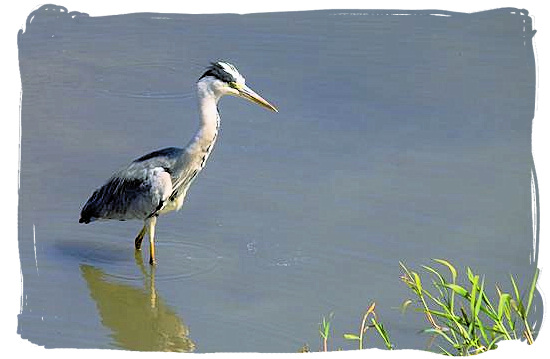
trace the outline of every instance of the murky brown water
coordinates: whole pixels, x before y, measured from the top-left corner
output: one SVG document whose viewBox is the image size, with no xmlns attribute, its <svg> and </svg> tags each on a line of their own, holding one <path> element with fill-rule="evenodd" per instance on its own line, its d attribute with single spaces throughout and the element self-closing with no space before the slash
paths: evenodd
<svg viewBox="0 0 550 359">
<path fill-rule="evenodd" d="M 135 14 L 104 17 L 73 16 L 52 7 L 37 12 L 19 39 L 22 88 L 21 189 L 19 195 L 19 244 L 24 280 L 23 306 L 18 330 L 22 337 L 46 347 L 119 348 L 135 350 L 295 352 L 306 343 L 318 349 L 318 322 L 332 311 L 334 333 L 354 331 L 367 305 L 373 301 L 397 348 L 425 348 L 424 318 L 411 312 L 403 316 L 396 308 L 410 295 L 399 279 L 399 260 L 417 268 L 432 258 L 446 258 L 462 269 L 467 265 L 486 275 L 486 282 L 506 282 L 510 272 L 529 279 L 533 269 L 533 221 L 531 213 L 531 127 L 535 94 L 535 66 L 530 39 L 520 29 L 528 18 L 505 11 L 463 16 L 351 16 L 332 11 L 238 15 Z M 132 248 L 140 222 L 104 222 L 86 226 L 77 224 L 80 208 L 91 192 L 123 164 L 160 147 L 185 145 L 198 125 L 193 85 L 210 60 L 229 60 L 241 70 L 250 85 L 276 105 L 281 111 L 276 115 L 232 97 L 221 100 L 222 133 L 210 161 L 192 188 L 182 212 L 161 217 L 157 226 L 159 267 L 153 271 Z M 349 349 L 355 346 L 336 336 L 331 347 Z M 542 306 L 537 298 L 537 315 L 542 316 Z"/>
</svg>

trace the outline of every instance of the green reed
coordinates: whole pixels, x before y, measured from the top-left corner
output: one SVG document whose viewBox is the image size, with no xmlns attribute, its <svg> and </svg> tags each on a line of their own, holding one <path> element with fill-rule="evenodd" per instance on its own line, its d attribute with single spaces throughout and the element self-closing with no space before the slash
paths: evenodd
<svg viewBox="0 0 550 359">
<path fill-rule="evenodd" d="M 322 351 L 327 352 L 328 350 L 328 342 L 330 335 L 330 333 L 331 321 L 333 317 L 333 313 L 330 313 L 328 318 L 327 318 L 323 316 L 321 324 L 320 323 L 319 333 L 322 340 L 322 347 L 323 347 Z"/>
<path fill-rule="evenodd" d="M 400 278 L 410 289 L 416 300 L 406 299 L 401 306 L 403 314 L 410 306 L 415 306 L 417 311 L 422 312 L 430 326 L 422 331 L 432 335 L 432 342 L 439 340 L 437 345 L 442 354 L 457 356 L 463 356 L 481 353 L 496 348 L 498 341 L 524 338 L 530 345 L 534 342 L 534 324 L 530 323 L 529 317 L 539 272 L 536 268 L 529 286 L 523 293 L 519 290 L 517 280 L 510 274 L 511 292 L 505 292 L 496 284 L 496 298 L 491 300 L 487 294 L 484 277 L 474 273 L 468 266 L 466 270 L 466 279 L 459 278 L 459 273 L 450 262 L 440 259 L 433 259 L 438 267 L 423 265 L 423 277 L 400 262 L 402 273 Z M 394 348 L 387 331 L 375 312 L 376 305 L 373 301 L 364 314 L 357 333 L 345 333 L 342 338 L 358 343 L 358 349 L 364 349 L 366 336 L 369 329 L 382 339 L 385 347 L 390 350 Z M 333 313 L 327 318 L 323 316 L 319 331 L 322 342 L 322 351 L 328 351 L 328 344 Z M 309 351 L 309 347 L 304 346 L 302 352 Z"/>
<path fill-rule="evenodd" d="M 400 263 L 402 271 L 401 279 L 415 295 L 419 309 L 425 315 L 430 327 L 424 330 L 425 333 L 433 334 L 435 339 L 440 339 L 445 345 L 437 345 L 443 354 L 460 356 L 475 354 L 496 348 L 496 343 L 500 340 L 507 340 L 525 338 L 530 345 L 534 340 L 533 334 L 534 328 L 528 320 L 539 272 L 536 269 L 527 292 L 521 295 L 514 277 L 510 276 L 513 293 L 503 292 L 500 287 L 496 285 L 497 298 L 491 301 L 487 294 L 484 277 L 474 273 L 471 269 L 467 267 L 465 284 L 459 284 L 458 272 L 454 266 L 447 261 L 439 259 L 433 259 L 442 268 L 436 268 L 426 265 L 422 265 L 432 285 L 427 287 L 417 272 L 408 269 L 404 264 Z M 414 302 L 407 299 L 403 304 L 403 311 Z"/>
<path fill-rule="evenodd" d="M 379 321 L 377 316 L 375 310 L 376 303 L 374 301 L 368 308 L 363 316 L 359 330 L 358 334 L 352 333 L 347 333 L 343 335 L 344 339 L 353 341 L 357 341 L 359 349 L 364 349 L 364 341 L 366 332 L 370 329 L 374 329 L 383 341 L 387 349 L 392 350 L 393 346 L 390 341 L 389 334 L 386 330 L 383 324 Z"/>
</svg>

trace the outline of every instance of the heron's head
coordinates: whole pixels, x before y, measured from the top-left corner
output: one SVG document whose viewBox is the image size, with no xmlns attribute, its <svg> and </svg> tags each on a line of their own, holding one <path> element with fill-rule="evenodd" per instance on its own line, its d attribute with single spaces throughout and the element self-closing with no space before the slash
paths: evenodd
<svg viewBox="0 0 550 359">
<path fill-rule="evenodd" d="M 266 100 L 256 93 L 245 84 L 245 79 L 232 64 L 225 62 L 220 61 L 216 62 L 213 62 L 199 79 L 199 86 L 204 88 L 204 90 L 212 92 L 218 98 L 225 95 L 231 95 L 244 98 L 250 101 L 260 105 L 272 111 L 278 112 L 278 110 Z"/>
</svg>

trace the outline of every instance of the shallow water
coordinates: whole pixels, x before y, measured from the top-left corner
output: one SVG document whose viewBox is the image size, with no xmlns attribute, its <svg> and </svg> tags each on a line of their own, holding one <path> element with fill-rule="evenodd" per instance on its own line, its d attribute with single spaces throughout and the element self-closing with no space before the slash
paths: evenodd
<svg viewBox="0 0 550 359">
<path fill-rule="evenodd" d="M 434 258 L 447 258 L 459 268 L 469 266 L 486 275 L 486 283 L 507 283 L 508 273 L 516 273 L 522 282 L 531 277 L 537 255 L 533 250 L 531 125 L 535 95 L 535 66 L 529 33 L 530 18 L 504 10 L 471 15 L 423 16 L 342 15 L 340 11 L 229 15 L 134 14 L 104 17 L 75 16 L 52 6 L 38 10 L 18 40 L 23 92 L 19 218 L 19 244 L 24 282 L 23 306 L 18 329 L 21 336 L 46 347 L 117 348 L 136 350 L 295 352 L 306 343 L 315 351 L 319 346 L 318 325 L 323 315 L 334 312 L 332 349 L 356 347 L 337 334 L 356 330 L 365 308 L 373 301 L 397 348 L 426 349 L 423 317 L 412 312 L 402 315 L 397 308 L 410 295 L 399 279 L 399 260 L 416 269 Z M 246 83 L 279 108 L 278 115 L 234 98 L 224 98 L 220 104 L 222 134 L 206 167 L 192 187 L 183 210 L 158 219 L 158 269 L 144 264 L 149 253 L 135 255 L 132 241 L 142 225 L 138 222 L 103 222 L 85 226 L 77 224 L 80 208 L 92 191 L 122 165 L 150 151 L 167 146 L 185 146 L 197 127 L 194 83 L 210 60 L 230 60 L 248 78 Z M 542 305 L 537 297 L 537 316 L 542 319 Z M 382 347 L 381 341 L 369 340 L 369 345 Z"/>
</svg>

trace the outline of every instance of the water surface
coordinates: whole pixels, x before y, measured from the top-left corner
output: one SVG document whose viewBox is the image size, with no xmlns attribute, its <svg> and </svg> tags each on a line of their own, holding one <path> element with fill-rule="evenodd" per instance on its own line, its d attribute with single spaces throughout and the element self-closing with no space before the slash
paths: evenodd
<svg viewBox="0 0 550 359">
<path fill-rule="evenodd" d="M 96 348 L 209 352 L 295 352 L 306 343 L 315 351 L 319 346 L 318 325 L 323 315 L 334 312 L 332 349 L 356 347 L 340 338 L 339 333 L 354 331 L 370 301 L 377 301 L 377 311 L 398 348 L 426 349 L 426 337 L 418 332 L 427 325 L 421 315 L 396 310 L 410 294 L 400 280 L 399 260 L 416 269 L 434 258 L 446 258 L 463 270 L 466 265 L 486 275 L 486 283 L 507 283 L 509 273 L 516 273 L 521 283 L 531 277 L 537 256 L 533 246 L 531 126 L 535 99 L 535 69 L 529 16 L 511 8 L 475 14 L 415 12 L 416 16 L 389 16 L 389 11 L 324 11 L 238 15 L 132 14 L 91 18 L 53 5 L 34 11 L 18 41 L 22 89 L 21 184 L 19 196 L 19 244 L 24 282 L 23 305 L 18 331 L 22 337 L 45 347 Z M 198 126 L 194 84 L 209 62 L 220 58 L 234 63 L 247 79 L 247 83 L 280 109 L 277 115 L 239 99 L 223 98 L 219 105 L 222 121 L 221 136 L 207 165 L 191 189 L 182 211 L 161 217 L 157 225 L 159 266 L 153 271 L 133 249 L 133 240 L 142 225 L 138 222 L 108 222 L 78 225 L 79 210 L 89 195 L 119 167 L 148 152 L 167 146 L 185 146 Z M 542 307 L 537 297 L 537 315 L 542 319 Z M 369 345 L 382 347 L 382 342 L 370 340 Z"/>
</svg>

